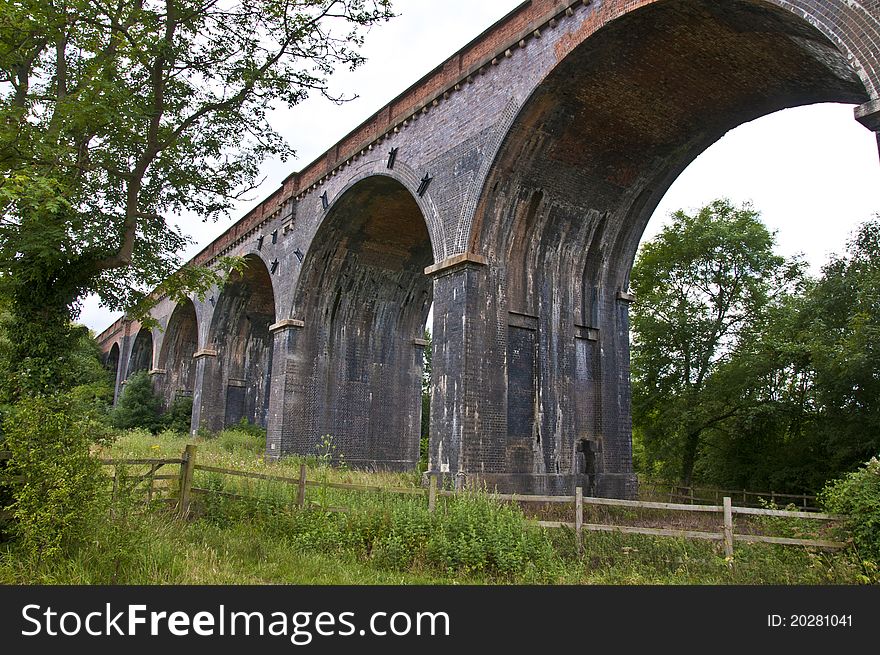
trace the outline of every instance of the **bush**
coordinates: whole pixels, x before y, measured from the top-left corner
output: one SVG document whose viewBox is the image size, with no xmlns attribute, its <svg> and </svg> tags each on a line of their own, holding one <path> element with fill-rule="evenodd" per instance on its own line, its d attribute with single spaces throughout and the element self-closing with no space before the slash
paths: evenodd
<svg viewBox="0 0 880 655">
<path fill-rule="evenodd" d="M 176 396 L 168 410 L 163 416 L 163 426 L 165 430 L 177 433 L 189 433 L 191 429 L 191 421 L 193 405 L 193 400 L 192 396 Z"/>
<path fill-rule="evenodd" d="M 161 429 L 163 421 L 161 415 L 161 400 L 153 390 L 151 381 L 146 371 L 140 371 L 129 378 L 125 385 L 123 392 L 111 414 L 111 421 L 114 427 L 121 429 L 145 428 L 154 433 Z"/>
<path fill-rule="evenodd" d="M 850 533 L 862 556 L 871 558 L 876 562 L 880 562 L 880 461 L 875 456 L 865 466 L 826 486 L 820 496 L 826 508 L 832 512 L 846 515 L 845 527 Z"/>
<path fill-rule="evenodd" d="M 106 437 L 105 428 L 94 416 L 84 411 L 80 403 L 69 396 L 29 398 L 21 400 L 8 411 L 3 424 L 5 447 L 13 453 L 8 471 L 11 476 L 24 476 L 24 483 L 13 486 L 13 501 L 10 507 L 13 515 L 13 533 L 26 553 L 38 559 L 51 558 L 89 539 L 96 517 L 103 514 L 101 489 L 106 486 L 98 461 L 89 454 L 91 444 Z"/>
<path fill-rule="evenodd" d="M 560 570 L 560 561 L 545 531 L 529 527 L 519 507 L 502 503 L 483 493 L 468 493 L 449 500 L 434 514 L 429 513 L 422 499 L 401 499 L 394 501 L 389 511 L 372 512 L 374 521 L 356 521 L 353 515 L 346 517 L 351 527 L 372 538 L 366 550 L 377 565 L 395 570 L 432 569 L 440 573 L 511 580 L 524 579 L 547 581 L 554 579 Z"/>
<path fill-rule="evenodd" d="M 246 418 L 242 418 L 238 423 L 232 426 L 235 430 L 249 434 L 253 437 L 257 437 L 263 440 L 266 438 L 266 429 L 261 427 L 260 426 L 249 422 Z"/>
<path fill-rule="evenodd" d="M 507 578 L 538 574 L 539 578 L 549 579 L 556 573 L 558 560 L 551 542 L 544 531 L 529 528 L 520 507 L 502 503 L 483 493 L 468 493 L 456 497 L 447 503 L 445 512 L 433 528 L 427 544 L 427 560 L 441 570 L 470 574 L 474 573 Z"/>
</svg>

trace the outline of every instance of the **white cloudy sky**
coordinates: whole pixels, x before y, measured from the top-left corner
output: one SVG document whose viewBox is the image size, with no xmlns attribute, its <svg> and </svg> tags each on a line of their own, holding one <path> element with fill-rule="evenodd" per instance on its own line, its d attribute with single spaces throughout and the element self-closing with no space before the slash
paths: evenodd
<svg viewBox="0 0 880 655">
<path fill-rule="evenodd" d="M 820 105 L 780 112 L 739 127 L 711 147 L 686 170 L 668 192 L 649 225 L 646 238 L 657 232 L 666 216 L 674 210 L 696 208 L 717 197 L 727 197 L 738 203 L 751 201 L 770 228 L 777 231 L 780 249 L 786 256 L 802 252 L 816 273 L 830 252 L 841 252 L 851 229 L 880 210 L 880 160 L 874 135 L 854 121 L 851 106 Z M 371 31 L 363 51 L 369 61 L 355 72 L 339 71 L 332 79 L 334 90 L 357 94 L 359 98 L 340 106 L 316 97 L 294 108 L 276 111 L 270 120 L 297 151 L 297 158 L 284 164 L 270 161 L 264 165 L 265 183 L 226 220 L 205 225 L 196 218 L 181 217 L 178 224 L 196 241 L 185 256 L 194 255 L 237 220 L 258 201 L 272 193 L 291 172 L 303 168 L 385 104 L 522 2 L 519 0 L 393 0 L 399 17 Z M 98 333 L 119 316 L 100 307 L 95 297 L 85 301 L 80 320 Z"/>
</svg>

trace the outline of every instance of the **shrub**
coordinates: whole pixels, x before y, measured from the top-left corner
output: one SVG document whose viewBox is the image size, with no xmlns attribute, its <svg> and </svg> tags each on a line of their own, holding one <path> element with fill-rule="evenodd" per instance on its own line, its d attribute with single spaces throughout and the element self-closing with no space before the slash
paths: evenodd
<svg viewBox="0 0 880 655">
<path fill-rule="evenodd" d="M 13 487 L 13 533 L 26 553 L 38 559 L 53 557 L 88 539 L 96 517 L 103 514 L 101 490 L 105 485 L 98 461 L 90 455 L 90 445 L 106 436 L 103 425 L 93 415 L 83 411 L 82 404 L 69 396 L 28 398 L 21 400 L 8 411 L 4 421 L 5 448 L 12 452 L 8 473 L 14 476 L 23 476 L 24 482 Z"/>
<path fill-rule="evenodd" d="M 193 405 L 193 400 L 192 396 L 176 396 L 167 412 L 163 416 L 163 426 L 165 430 L 177 433 L 189 433 L 191 428 L 191 421 Z"/>
<path fill-rule="evenodd" d="M 528 528 L 522 510 L 515 506 L 501 503 L 485 493 L 468 493 L 456 497 L 447 503 L 446 510 L 434 527 L 428 541 L 426 554 L 429 562 L 440 569 L 468 574 L 476 573 L 508 578 L 527 574 L 531 568 L 549 577 L 556 571 L 557 557 L 545 532 Z"/>
<path fill-rule="evenodd" d="M 161 400 L 153 390 L 151 381 L 146 371 L 140 371 L 128 379 L 123 392 L 111 414 L 111 421 L 114 427 L 122 429 L 139 428 L 145 428 L 155 433 L 162 428 L 161 407 Z"/>
<path fill-rule="evenodd" d="M 372 527 L 376 532 L 372 540 L 371 557 L 377 565 L 400 570 L 426 567 L 440 572 L 508 579 L 526 578 L 550 581 L 559 571 L 559 559 L 546 532 L 528 527 L 522 512 L 517 506 L 501 503 L 484 493 L 468 493 L 449 500 L 442 511 L 430 514 L 421 500 L 397 500 L 382 521 L 374 521 Z"/>
<path fill-rule="evenodd" d="M 251 435 L 251 436 L 265 441 L 266 435 L 266 429 L 258 425 L 249 422 L 246 418 L 242 418 L 238 423 L 233 426 L 235 430 Z"/>
<path fill-rule="evenodd" d="M 827 509 L 832 512 L 846 515 L 845 527 L 850 533 L 861 554 L 872 559 L 876 562 L 880 562 L 880 461 L 875 456 L 863 467 L 839 480 L 829 483 L 819 496 Z"/>
</svg>

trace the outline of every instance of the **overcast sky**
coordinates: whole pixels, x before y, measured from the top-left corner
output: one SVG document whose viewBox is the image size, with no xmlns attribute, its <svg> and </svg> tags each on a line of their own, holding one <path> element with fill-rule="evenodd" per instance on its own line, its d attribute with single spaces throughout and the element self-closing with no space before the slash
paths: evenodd
<svg viewBox="0 0 880 655">
<path fill-rule="evenodd" d="M 736 128 L 706 151 L 679 178 L 662 201 L 648 227 L 645 238 L 655 235 L 671 211 L 696 208 L 720 196 L 738 202 L 751 201 L 767 225 L 778 233 L 779 250 L 786 255 L 802 253 L 817 273 L 830 252 L 841 252 L 853 227 L 880 211 L 880 161 L 875 136 L 854 120 L 851 106 L 819 105 L 780 112 Z M 367 118 L 519 4 L 522 0 L 393 0 L 398 17 L 370 32 L 363 50 L 369 61 L 355 72 L 339 71 L 332 79 L 333 91 L 359 95 L 357 99 L 340 106 L 315 97 L 296 107 L 275 111 L 270 120 L 297 151 L 296 159 L 283 163 L 268 160 L 264 166 L 265 183 L 226 220 L 203 225 L 197 218 L 178 218 L 181 229 L 196 241 L 184 256 L 187 260 L 223 232 L 258 202 L 275 191 L 291 172 L 304 168 Z M 100 307 L 95 297 L 86 300 L 79 320 L 99 333 L 119 316 Z"/>
</svg>

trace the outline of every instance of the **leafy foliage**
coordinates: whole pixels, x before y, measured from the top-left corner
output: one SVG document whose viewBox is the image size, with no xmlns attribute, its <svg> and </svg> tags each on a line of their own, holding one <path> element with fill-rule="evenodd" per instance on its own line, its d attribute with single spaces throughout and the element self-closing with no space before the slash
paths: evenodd
<svg viewBox="0 0 880 655">
<path fill-rule="evenodd" d="M 191 428 L 191 422 L 193 406 L 193 400 L 192 396 L 186 395 L 178 395 L 172 402 L 170 406 L 163 416 L 163 428 L 175 433 L 189 433 Z"/>
<path fill-rule="evenodd" d="M 880 311 L 880 216 L 862 224 L 850 241 L 845 255 L 833 257 L 823 269 L 821 278 L 806 295 L 799 322 L 802 338 L 808 352 L 811 383 L 810 405 L 819 437 L 826 445 L 824 455 L 837 470 L 849 470 L 880 451 Z"/>
<path fill-rule="evenodd" d="M 693 372 L 702 352 L 707 318 L 694 303 L 677 312 L 674 296 L 653 293 L 672 280 L 657 257 L 658 242 L 645 245 L 633 277 L 648 289 L 634 309 L 633 387 L 635 456 L 642 469 L 683 479 L 691 460 L 693 477 L 727 487 L 814 493 L 830 479 L 852 470 L 880 449 L 880 358 L 875 345 L 880 323 L 880 220 L 864 222 L 850 241 L 846 254 L 832 257 L 817 280 L 802 278 L 796 264 L 786 263 L 760 280 L 759 270 L 749 270 L 750 284 L 765 285 L 764 299 L 742 314 L 742 322 L 718 341 L 700 384 L 685 384 L 682 371 Z M 731 247 L 715 246 L 705 249 L 707 265 L 723 271 L 734 257 Z M 715 224 L 707 226 L 726 239 L 737 239 L 737 233 Z M 674 267 L 688 260 L 672 249 L 668 253 Z M 699 236 L 678 250 L 684 253 L 702 242 Z M 661 234 L 660 243 L 666 250 L 671 241 Z M 748 243 L 747 230 L 742 232 L 742 244 Z M 715 317 L 729 315 L 715 308 Z M 668 316 L 665 324 L 657 316 Z"/>
<path fill-rule="evenodd" d="M 11 508 L 14 518 L 13 530 L 24 551 L 37 558 L 51 558 L 89 539 L 93 517 L 102 511 L 100 487 L 104 484 L 97 460 L 90 456 L 89 449 L 92 443 L 107 437 L 106 429 L 94 414 L 84 411 L 83 405 L 68 396 L 59 396 L 22 400 L 9 410 L 4 421 L 4 447 L 12 452 L 12 457 L 7 473 L 12 476 L 23 476 L 24 482 L 15 486 Z"/>
<path fill-rule="evenodd" d="M 191 266 L 181 269 L 178 254 L 188 242 L 167 216 L 186 210 L 207 221 L 223 214 L 259 181 L 259 165 L 265 156 L 287 157 L 292 151 L 265 120 L 274 103 L 297 104 L 312 90 L 330 96 L 326 78 L 335 66 L 359 66 L 362 29 L 391 17 L 388 0 L 261 0 L 224 2 L 133 0 L 105 3 L 82 0 L 49 3 L 38 0 L 0 0 L 0 207 L 0 283 L 10 300 L 17 340 L 13 345 L 17 393 L 49 393 L 66 385 L 56 366 L 70 349 L 69 325 L 84 294 L 96 292 L 107 307 L 131 310 L 141 318 L 162 293 L 179 300 L 188 290 L 200 294 L 224 280 L 231 261 L 217 261 L 217 267 Z"/>
<path fill-rule="evenodd" d="M 737 208 L 725 200 L 717 200 L 691 216 L 681 211 L 674 213 L 672 222 L 652 241 L 642 246 L 630 279 L 637 298 L 632 314 L 633 346 L 633 422 L 642 438 L 646 457 L 666 470 L 659 471 L 690 483 L 707 431 L 751 405 L 745 392 L 750 376 L 749 368 L 734 357 L 765 322 L 770 309 L 782 293 L 800 279 L 800 266 L 795 262 L 788 262 L 773 252 L 774 237 L 761 222 L 757 213 L 748 206 Z"/>
<path fill-rule="evenodd" d="M 862 555 L 873 559 L 875 563 L 880 563 L 880 461 L 875 456 L 862 467 L 831 483 L 823 491 L 822 498 L 825 505 L 830 511 L 846 515 L 845 527 L 852 536 Z"/>
<path fill-rule="evenodd" d="M 114 427 L 121 429 L 144 428 L 156 433 L 163 427 L 163 421 L 161 415 L 161 398 L 154 392 L 151 379 L 146 371 L 139 371 L 128 379 L 121 395 L 111 415 L 111 421 Z"/>
</svg>

